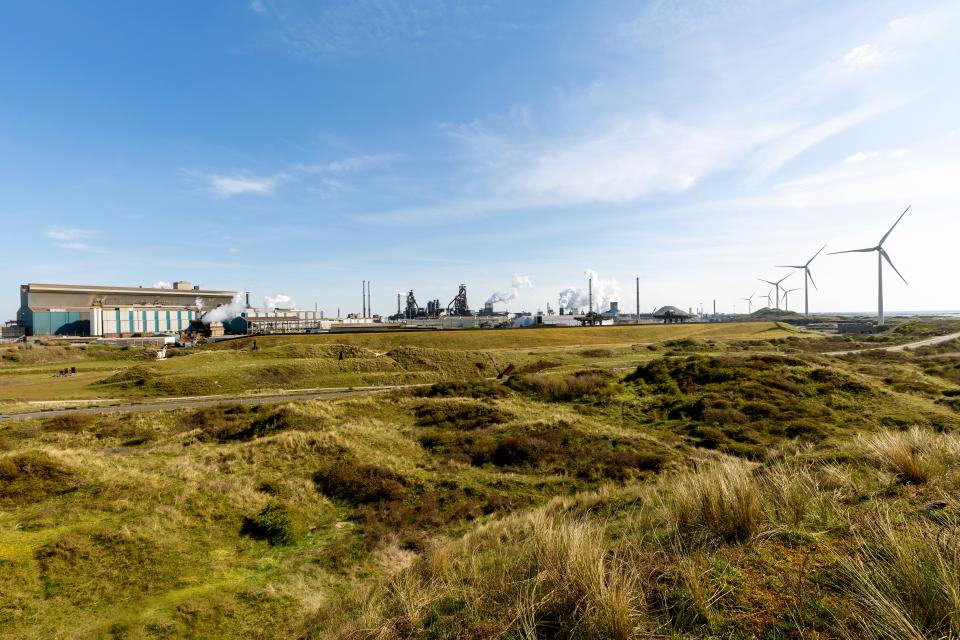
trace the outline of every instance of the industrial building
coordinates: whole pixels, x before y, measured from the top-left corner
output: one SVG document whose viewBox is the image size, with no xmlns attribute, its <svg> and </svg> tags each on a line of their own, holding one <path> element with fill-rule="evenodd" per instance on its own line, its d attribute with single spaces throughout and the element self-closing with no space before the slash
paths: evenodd
<svg viewBox="0 0 960 640">
<path fill-rule="evenodd" d="M 20 286 L 21 305 L 17 313 L 17 323 L 31 336 L 53 335 L 118 337 L 178 332 L 185 329 L 205 311 L 230 303 L 237 293 L 232 291 L 204 290 L 184 280 L 173 283 L 173 288 L 153 288 L 30 283 Z"/>
</svg>

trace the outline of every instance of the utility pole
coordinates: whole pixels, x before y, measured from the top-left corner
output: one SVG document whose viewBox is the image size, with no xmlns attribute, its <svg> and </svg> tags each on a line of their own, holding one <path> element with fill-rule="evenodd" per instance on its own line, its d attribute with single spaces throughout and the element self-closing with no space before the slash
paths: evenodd
<svg viewBox="0 0 960 640">
<path fill-rule="evenodd" d="M 636 315 L 635 324 L 639 325 L 640 306 L 639 305 L 639 276 L 636 279 Z"/>
</svg>

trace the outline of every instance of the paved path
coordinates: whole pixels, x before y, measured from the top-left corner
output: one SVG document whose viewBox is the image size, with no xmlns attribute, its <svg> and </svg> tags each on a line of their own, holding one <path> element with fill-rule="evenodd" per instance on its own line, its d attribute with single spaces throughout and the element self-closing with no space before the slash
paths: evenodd
<svg viewBox="0 0 960 640">
<path fill-rule="evenodd" d="M 429 384 L 409 384 L 401 385 L 298 390 L 257 395 L 238 395 L 189 397 L 156 399 L 116 404 L 59 409 L 50 409 L 8 414 L 0 414 L 0 421 L 9 420 L 48 418 L 59 415 L 81 413 L 88 414 L 129 413 L 199 408 L 235 404 L 278 404 L 287 402 L 323 399 L 331 399 L 382 392 L 406 388 L 429 386 Z"/>
<path fill-rule="evenodd" d="M 891 346 L 873 347 L 842 351 L 830 352 L 823 353 L 822 355 L 838 356 L 870 351 L 889 351 L 894 352 L 906 350 L 910 350 L 932 345 L 938 344 L 956 339 L 960 339 L 960 332 L 929 338 L 909 343 Z"/>
</svg>

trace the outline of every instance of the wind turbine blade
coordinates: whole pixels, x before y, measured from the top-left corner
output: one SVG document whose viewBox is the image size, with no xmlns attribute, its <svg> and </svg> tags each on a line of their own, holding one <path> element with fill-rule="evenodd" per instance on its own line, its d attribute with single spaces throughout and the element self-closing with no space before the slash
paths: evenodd
<svg viewBox="0 0 960 640">
<path fill-rule="evenodd" d="M 774 284 L 778 285 L 786 279 L 793 275 L 792 271 L 791 273 L 786 276 L 775 283 Z"/>
<path fill-rule="evenodd" d="M 908 212 L 912 205 L 909 205 L 900 216 L 893 225 L 884 236 L 883 236 L 878 244 L 878 246 L 882 245 L 883 243 L 907 212 Z"/>
<path fill-rule="evenodd" d="M 889 256 L 885 250 L 881 249 L 880 252 L 883 257 L 887 262 L 894 270 L 897 274 L 903 280 L 905 284 L 908 284 L 905 279 L 892 262 Z"/>
<path fill-rule="evenodd" d="M 820 291 L 819 290 L 813 279 L 812 274 L 808 268 L 807 267 L 806 272 L 806 273 L 811 283 L 814 287 L 816 291 Z"/>
<path fill-rule="evenodd" d="M 860 252 L 869 252 L 876 251 L 879 247 L 871 247 L 873 248 L 868 248 L 852 250 L 848 250 L 828 253 L 828 255 L 834 255 L 847 253 Z"/>
<path fill-rule="evenodd" d="M 825 244 L 820 249 L 813 257 L 808 260 L 804 267 L 808 267 L 811 262 L 825 249 L 827 245 Z"/>
<path fill-rule="evenodd" d="M 776 283 L 759 278 L 757 279 L 768 284 L 775 285 Z"/>
<path fill-rule="evenodd" d="M 786 268 L 803 269 L 805 265 L 775 265 L 776 267 L 781 268 Z"/>
</svg>

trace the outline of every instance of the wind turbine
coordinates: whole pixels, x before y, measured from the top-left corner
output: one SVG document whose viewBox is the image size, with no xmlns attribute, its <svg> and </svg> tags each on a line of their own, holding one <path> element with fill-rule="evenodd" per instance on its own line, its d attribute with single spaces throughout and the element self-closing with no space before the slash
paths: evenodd
<svg viewBox="0 0 960 640">
<path fill-rule="evenodd" d="M 818 291 L 818 289 L 813 279 L 809 269 L 809 266 L 816 257 L 822 252 L 826 245 L 824 245 L 818 252 L 803 265 L 777 265 L 783 268 L 803 269 L 805 277 L 804 281 L 805 303 L 805 307 L 804 315 L 809 315 L 809 284 L 813 284 L 814 288 Z"/>
<path fill-rule="evenodd" d="M 758 278 L 761 281 L 774 286 L 776 289 L 776 299 L 777 309 L 779 309 L 780 299 L 780 284 L 792 274 L 791 273 L 777 281 L 773 282 Z"/>
<path fill-rule="evenodd" d="M 742 298 L 740 299 L 748 302 L 748 315 L 753 312 L 752 311 L 752 301 L 753 297 L 757 294 L 756 293 L 755 291 L 750 297 Z"/>
<path fill-rule="evenodd" d="M 876 251 L 878 255 L 878 326 L 884 326 L 883 285 L 883 259 L 890 265 L 905 284 L 909 284 L 892 262 L 887 252 L 883 248 L 883 244 L 906 213 L 910 210 L 911 206 L 908 206 L 896 221 L 883 236 L 875 247 L 829 253 L 829 255 L 858 252 L 869 252 Z"/>
<path fill-rule="evenodd" d="M 773 290 L 773 288 L 771 288 L 765 296 L 761 296 L 766 298 L 767 302 L 767 308 L 772 310 L 771 293 Z"/>
<path fill-rule="evenodd" d="M 801 289 L 797 288 L 796 288 L 788 290 L 784 290 L 784 306 L 786 311 L 789 311 L 788 294 L 791 292 L 798 291 Z"/>
</svg>

